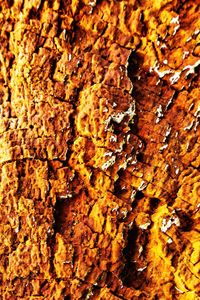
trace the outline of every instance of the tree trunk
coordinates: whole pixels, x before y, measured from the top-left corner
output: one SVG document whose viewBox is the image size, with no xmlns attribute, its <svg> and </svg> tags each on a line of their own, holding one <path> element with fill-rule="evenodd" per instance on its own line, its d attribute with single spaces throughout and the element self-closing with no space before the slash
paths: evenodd
<svg viewBox="0 0 200 300">
<path fill-rule="evenodd" d="M 68 0 L 0 0 L 0 113 L 0 299 L 6 300 L 19 299 L 106 299 L 138 299 L 197 300 L 199 290 L 199 241 L 200 153 L 199 123 L 200 113 L 199 67 L 200 63 L 199 28 L 199 1 L 141 0 L 126 1 Z"/>
</svg>

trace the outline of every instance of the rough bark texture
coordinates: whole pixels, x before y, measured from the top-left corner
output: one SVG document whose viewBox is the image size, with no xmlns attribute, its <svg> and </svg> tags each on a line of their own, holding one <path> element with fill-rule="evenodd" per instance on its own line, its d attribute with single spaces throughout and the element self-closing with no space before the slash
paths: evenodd
<svg viewBox="0 0 200 300">
<path fill-rule="evenodd" d="M 200 178 L 200 91 L 199 86 L 200 44 L 200 26 L 199 1 L 155 0 L 110 1 L 64 0 L 43 1 L 39 0 L 0 0 L 0 11 L 0 166 L 0 299 L 6 300 L 19 299 L 111 299 L 199 300 L 200 282 L 199 268 L 200 231 L 199 218 Z"/>
</svg>

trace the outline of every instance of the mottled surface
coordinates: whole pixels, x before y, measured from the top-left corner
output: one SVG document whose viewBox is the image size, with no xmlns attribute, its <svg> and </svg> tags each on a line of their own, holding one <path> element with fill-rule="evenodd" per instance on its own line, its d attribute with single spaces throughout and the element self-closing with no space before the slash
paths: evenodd
<svg viewBox="0 0 200 300">
<path fill-rule="evenodd" d="M 154 0 L 113 1 L 63 0 L 0 0 L 0 213 L 0 300 L 28 299 L 75 300 L 79 299 L 130 300 L 144 299 L 161 300 L 198 300 L 200 291 L 200 216 L 199 212 L 200 184 L 200 85 L 199 77 L 200 55 L 200 24 L 199 1 Z"/>
</svg>

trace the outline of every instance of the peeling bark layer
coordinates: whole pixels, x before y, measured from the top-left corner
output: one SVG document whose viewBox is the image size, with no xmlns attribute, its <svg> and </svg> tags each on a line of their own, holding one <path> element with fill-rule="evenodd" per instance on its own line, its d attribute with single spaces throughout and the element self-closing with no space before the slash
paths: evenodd
<svg viewBox="0 0 200 300">
<path fill-rule="evenodd" d="M 200 177 L 200 139 L 199 135 L 200 101 L 199 75 L 200 57 L 200 24 L 199 1 L 144 0 L 122 1 L 55 0 L 51 1 L 30 0 L 0 0 L 0 11 L 0 197 L 0 299 L 99 299 L 112 300 L 123 299 L 198 300 L 200 289 L 199 263 L 200 250 L 199 219 Z"/>
</svg>

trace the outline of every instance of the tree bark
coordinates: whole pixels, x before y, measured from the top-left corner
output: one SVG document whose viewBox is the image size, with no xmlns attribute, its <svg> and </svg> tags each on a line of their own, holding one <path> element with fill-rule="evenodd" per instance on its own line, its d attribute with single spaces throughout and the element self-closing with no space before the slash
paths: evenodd
<svg viewBox="0 0 200 300">
<path fill-rule="evenodd" d="M 38 0 L 0 0 L 0 11 L 0 173 L 0 299 L 106 299 L 167 299 L 194 300 L 198 298 L 199 288 L 199 245 L 200 150 L 199 126 L 200 110 L 199 67 L 200 63 L 199 28 L 199 1 L 144 0 L 140 1 Z"/>
</svg>

